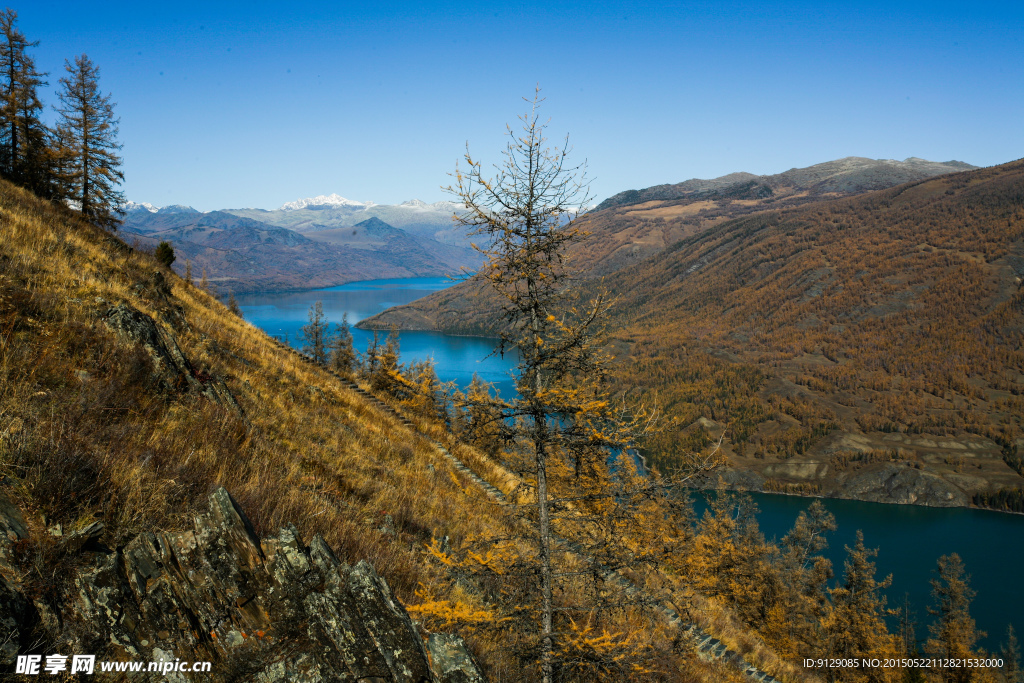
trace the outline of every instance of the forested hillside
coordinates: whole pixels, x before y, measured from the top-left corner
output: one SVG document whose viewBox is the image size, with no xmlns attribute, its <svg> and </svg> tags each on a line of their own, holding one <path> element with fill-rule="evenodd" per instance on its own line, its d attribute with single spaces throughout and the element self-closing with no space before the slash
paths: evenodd
<svg viewBox="0 0 1024 683">
<path fill-rule="evenodd" d="M 823 199 L 779 210 L 744 207 L 739 218 L 706 220 L 693 203 L 649 211 L 674 211 L 674 217 L 649 220 L 631 215 L 637 207 L 618 207 L 586 216 L 590 236 L 572 256 L 588 293 L 604 288 L 618 298 L 610 328 L 625 385 L 654 396 L 680 425 L 647 444 L 652 459 L 667 464 L 673 451 L 704 445 L 721 436 L 732 467 L 715 479 L 731 486 L 931 505 L 979 505 L 1024 510 L 1021 489 L 1022 341 L 1021 280 L 1024 275 L 1022 164 L 1018 163 L 958 173 L 846 199 Z M 364 321 L 363 325 L 439 329 L 466 334 L 492 334 L 498 327 L 493 299 L 481 285 L 472 281 Z"/>
<path fill-rule="evenodd" d="M 1024 164 L 1016 162 L 897 187 L 864 196 L 789 210 L 764 212 L 728 222 L 703 234 L 680 241 L 661 254 L 609 276 L 603 284 L 620 297 L 614 312 L 618 338 L 630 344 L 629 383 L 658 394 L 669 412 L 688 426 L 703 415 L 717 425 L 684 430 L 685 437 L 699 442 L 725 430 L 734 468 L 757 474 L 734 479 L 749 486 L 941 505 L 977 502 L 1020 509 L 1024 365 Z M 651 446 L 656 458 L 671 458 L 673 438 Z"/>
</svg>

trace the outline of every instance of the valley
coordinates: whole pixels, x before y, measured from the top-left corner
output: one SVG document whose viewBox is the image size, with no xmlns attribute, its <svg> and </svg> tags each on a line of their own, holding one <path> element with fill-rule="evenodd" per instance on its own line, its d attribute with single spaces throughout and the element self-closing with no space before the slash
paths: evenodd
<svg viewBox="0 0 1024 683">
<path fill-rule="evenodd" d="M 940 506 L 983 506 L 1023 511 L 1021 466 L 1024 371 L 1020 341 L 1024 326 L 1021 304 L 1024 263 L 1020 199 L 1023 166 L 1017 162 L 994 168 L 960 172 L 848 197 L 801 198 L 787 209 L 744 204 L 703 225 L 692 218 L 723 209 L 715 200 L 658 200 L 597 210 L 582 219 L 591 235 L 576 249 L 574 265 L 581 269 L 583 299 L 603 288 L 615 297 L 609 343 L 619 362 L 622 390 L 658 399 L 672 425 L 645 445 L 652 463 L 671 468 L 674 451 L 706 446 L 722 437 L 729 465 L 704 483 L 709 486 Z M 472 281 L 365 320 L 362 326 L 442 330 L 458 334 L 494 334 L 499 328 L 493 295 Z M 654 218 L 636 218 L 639 210 L 676 212 Z M 843 184 L 808 173 L 830 190 Z"/>
</svg>

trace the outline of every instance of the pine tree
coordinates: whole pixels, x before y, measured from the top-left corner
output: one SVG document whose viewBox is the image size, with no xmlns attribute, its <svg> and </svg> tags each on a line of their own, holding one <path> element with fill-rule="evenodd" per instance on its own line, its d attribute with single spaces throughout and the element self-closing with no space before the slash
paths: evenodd
<svg viewBox="0 0 1024 683">
<path fill-rule="evenodd" d="M 447 188 L 467 210 L 455 219 L 486 243 L 480 250 L 488 260 L 477 275 L 500 295 L 505 325 L 498 352 L 516 348 L 520 360 L 516 372 L 517 396 L 500 402 L 487 398 L 487 408 L 500 410 L 501 461 L 522 483 L 513 497 L 520 503 L 509 528 L 529 530 L 528 537 L 483 539 L 463 553 L 504 582 L 502 589 L 517 607 L 515 635 L 509 641 L 530 665 L 539 664 L 539 680 L 553 682 L 557 670 L 592 680 L 594 675 L 635 671 L 643 646 L 630 631 L 601 633 L 612 613 L 625 616 L 635 601 L 605 584 L 603 572 L 628 566 L 635 569 L 663 561 L 676 534 L 649 494 L 664 484 L 639 474 L 631 450 L 649 423 L 643 408 L 627 406 L 610 396 L 607 356 L 602 350 L 600 320 L 611 302 L 600 292 L 589 300 L 570 289 L 573 281 L 565 263 L 565 249 L 585 236 L 577 220 L 579 208 L 589 203 L 584 167 L 567 165 L 568 144 L 548 149 L 537 111 L 542 99 L 534 97 L 517 133 L 508 128 L 509 140 L 495 178 L 484 177 L 482 166 L 466 153 L 466 170 L 455 169 L 453 185 Z"/>
<path fill-rule="evenodd" d="M 1003 660 L 1003 673 L 1006 683 L 1024 683 L 1024 672 L 1021 668 L 1021 659 L 1019 646 L 1012 623 L 1007 628 L 1006 642 L 1002 646 L 1000 650 L 1000 655 Z"/>
<path fill-rule="evenodd" d="M 829 591 L 833 603 L 824 618 L 825 640 L 830 657 L 850 659 L 873 658 L 883 659 L 896 657 L 898 651 L 896 640 L 888 631 L 885 621 L 886 599 L 882 591 L 891 585 L 892 576 L 878 582 L 875 577 L 875 563 L 870 560 L 879 551 L 867 549 L 864 544 L 863 533 L 858 529 L 854 547 L 846 546 L 847 558 L 844 563 L 843 583 Z M 830 680 L 871 681 L 895 680 L 901 673 L 895 669 L 866 668 L 862 669 L 826 670 Z"/>
<path fill-rule="evenodd" d="M 114 116 L 110 95 L 103 95 L 98 88 L 99 70 L 86 55 L 82 55 L 72 64 L 66 61 L 65 66 L 68 75 L 60 80 L 61 89 L 58 94 L 62 106 L 56 108 L 61 117 L 57 127 L 66 132 L 66 154 L 70 161 L 66 177 L 66 195 L 79 209 L 85 217 L 104 227 L 115 228 L 120 222 L 117 216 L 124 201 L 123 194 L 114 188 L 124 180 L 120 168 L 122 161 L 116 152 L 122 147 L 117 141 L 119 119 Z"/>
<path fill-rule="evenodd" d="M 166 267 L 170 267 L 171 265 L 176 259 L 172 245 L 169 242 L 161 241 L 156 248 L 154 255 L 157 261 Z"/>
<path fill-rule="evenodd" d="M 461 413 L 461 418 L 458 422 L 460 439 L 472 444 L 486 454 L 493 457 L 499 455 L 502 445 L 502 421 L 504 417 L 500 397 L 491 394 L 492 386 L 482 380 L 475 372 L 465 394 L 456 394 L 456 403 Z"/>
<path fill-rule="evenodd" d="M 322 302 L 318 300 L 310 307 L 308 314 L 308 323 L 302 327 L 300 338 L 303 342 L 302 351 L 309 356 L 318 364 L 323 366 L 327 366 L 327 352 L 330 344 L 329 323 L 323 311 Z"/>
<path fill-rule="evenodd" d="M 400 361 L 400 345 L 398 331 L 393 328 L 389 333 L 383 346 L 378 345 L 376 334 L 374 338 L 374 345 L 376 349 L 373 365 L 368 377 L 371 389 L 399 398 L 403 398 L 403 389 L 408 387 L 408 383 L 403 376 Z"/>
<path fill-rule="evenodd" d="M 40 117 L 43 106 L 38 97 L 38 88 L 48 85 L 44 78 L 46 74 L 36 71 L 35 65 L 27 50 L 38 45 L 38 41 L 30 43 L 16 26 L 17 12 L 8 8 L 0 13 L 0 79 L 2 91 L 2 104 L 0 108 L 0 175 L 44 197 L 50 197 L 53 193 L 47 130 Z"/>
<path fill-rule="evenodd" d="M 243 313 L 232 291 L 229 290 L 229 296 L 227 304 L 229 310 L 235 315 L 240 318 L 244 318 Z"/>
<path fill-rule="evenodd" d="M 781 583 L 770 629 L 766 629 L 766 637 L 774 643 L 781 641 L 788 643 L 792 653 L 801 656 L 812 656 L 817 652 L 823 651 L 821 625 L 829 603 L 827 585 L 833 576 L 832 562 L 822 555 L 828 547 L 827 535 L 837 530 L 835 519 L 820 500 L 814 500 L 807 510 L 799 513 L 794 526 L 781 541 Z"/>
<path fill-rule="evenodd" d="M 929 627 L 930 636 L 927 640 L 925 649 L 928 654 L 941 659 L 969 659 L 976 656 L 975 644 L 979 638 L 985 637 L 984 633 L 976 630 L 974 619 L 970 615 L 970 604 L 976 593 L 970 587 L 970 577 L 966 575 L 962 559 L 954 553 L 939 558 L 937 564 L 938 577 L 930 581 L 934 606 L 927 611 L 937 618 Z M 944 680 L 953 683 L 968 683 L 975 679 L 974 670 L 964 667 L 942 668 L 938 671 Z"/>
<path fill-rule="evenodd" d="M 350 326 L 347 320 L 347 313 L 344 313 L 342 322 L 336 326 L 330 350 L 330 360 L 332 369 L 336 372 L 345 376 L 351 376 L 356 369 L 357 359 Z"/>
</svg>

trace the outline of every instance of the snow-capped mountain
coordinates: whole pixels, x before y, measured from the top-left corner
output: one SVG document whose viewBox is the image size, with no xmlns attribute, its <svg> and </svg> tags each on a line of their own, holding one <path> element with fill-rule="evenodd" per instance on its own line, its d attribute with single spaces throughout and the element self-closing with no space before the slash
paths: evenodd
<svg viewBox="0 0 1024 683">
<path fill-rule="evenodd" d="M 136 212 L 141 212 L 167 214 L 179 214 L 183 213 L 190 214 L 202 213 L 192 207 L 179 204 L 158 207 L 147 202 L 139 202 L 127 201 L 121 206 L 122 210 L 125 214 Z"/>
<path fill-rule="evenodd" d="M 147 202 L 143 202 L 139 203 L 131 201 L 126 201 L 121 207 L 124 212 L 127 213 L 138 211 L 145 211 L 151 213 L 156 213 L 159 209 L 159 208 Z"/>
<path fill-rule="evenodd" d="M 453 212 L 465 209 L 464 205 L 458 203 L 447 201 L 440 201 L 432 203 L 427 203 L 418 199 L 413 199 L 401 203 L 397 206 L 404 208 L 420 211 L 443 212 Z"/>
<path fill-rule="evenodd" d="M 321 195 L 314 197 L 297 200 L 293 202 L 285 203 L 278 210 L 289 211 L 317 208 L 339 208 L 344 207 L 354 209 L 365 209 L 376 205 L 372 202 L 360 202 L 343 197 L 335 193 L 328 195 Z"/>
</svg>

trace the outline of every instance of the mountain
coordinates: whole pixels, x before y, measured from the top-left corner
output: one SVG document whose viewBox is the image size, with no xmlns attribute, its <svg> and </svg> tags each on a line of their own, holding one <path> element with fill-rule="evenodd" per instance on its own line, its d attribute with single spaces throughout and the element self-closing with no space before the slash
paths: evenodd
<svg viewBox="0 0 1024 683">
<path fill-rule="evenodd" d="M 587 217 L 592 233 L 576 255 L 605 276 L 583 282 L 584 295 L 605 287 L 616 299 L 610 326 L 622 386 L 649 396 L 682 425 L 647 443 L 651 461 L 668 467 L 680 443 L 700 446 L 720 437 L 730 466 L 711 485 L 931 505 L 982 505 L 1024 511 L 1024 403 L 1024 200 L 1024 161 L 997 167 L 958 172 L 855 196 L 796 202 L 778 210 L 759 202 L 699 226 L 664 214 L 661 221 L 630 216 L 635 207 L 611 207 Z M 367 328 L 392 325 L 473 334 L 493 333 L 499 324 L 494 297 L 482 283 L 470 281 L 362 322 Z M 634 259 L 620 258 L 631 242 L 644 247 Z"/>
<path fill-rule="evenodd" d="M 581 278 L 602 277 L 654 256 L 680 240 L 691 238 L 734 218 L 767 210 L 797 207 L 892 186 L 905 182 L 975 168 L 962 162 L 932 162 L 912 157 L 902 162 L 850 157 L 770 176 L 734 173 L 711 180 L 692 179 L 683 183 L 622 192 L 605 201 L 580 219 L 580 227 L 589 233 L 587 239 L 573 246 L 572 263 Z M 359 323 L 365 327 L 397 325 L 401 328 L 446 330 L 462 334 L 494 334 L 496 301 L 487 288 L 472 280 L 401 307 L 396 307 Z"/>
<path fill-rule="evenodd" d="M 332 193 L 331 195 L 321 195 L 310 198 L 301 199 L 282 205 L 279 210 L 284 211 L 289 211 L 305 209 L 319 209 L 343 207 L 351 207 L 357 209 L 362 209 L 373 205 L 373 203 L 363 203 L 347 199 L 336 194 Z"/>
<path fill-rule="evenodd" d="M 478 262 L 479 256 L 470 250 L 440 243 L 422 237 L 416 238 L 375 218 L 363 222 L 356 227 L 303 234 L 263 222 L 222 211 L 202 213 L 189 208 L 175 206 L 154 211 L 137 209 L 126 214 L 123 228 L 140 246 L 151 249 L 161 241 L 170 241 L 176 252 L 175 270 L 183 274 L 188 260 L 196 277 L 205 271 L 209 281 L 220 287 L 238 292 L 251 291 L 273 291 L 335 286 L 352 281 L 391 278 L 441 276 L 455 273 Z"/>
<path fill-rule="evenodd" d="M 794 168 L 776 175 L 760 176 L 744 172 L 734 173 L 711 180 L 693 179 L 678 184 L 654 186 L 640 190 L 630 190 L 619 193 L 603 201 L 597 208 L 601 209 L 638 204 L 651 201 L 667 201 L 703 198 L 761 199 L 772 197 L 776 199 L 796 195 L 811 197 L 826 195 L 838 196 L 862 193 L 939 175 L 973 169 L 972 165 L 957 161 L 933 162 L 913 157 L 900 161 L 888 159 L 877 160 L 860 157 L 848 157 L 804 168 Z"/>
<path fill-rule="evenodd" d="M 726 430 L 733 485 L 765 490 L 790 490 L 889 502 L 959 505 L 1014 500 L 1023 507 L 1024 383 L 1024 163 L 1016 162 L 907 184 L 861 196 L 741 217 L 680 241 L 656 255 L 609 275 L 603 283 L 619 297 L 612 315 L 618 339 L 630 349 L 629 382 L 661 397 L 685 426 L 700 418 L 716 421 L 715 436 Z M 695 438 L 678 432 L 651 449 L 664 463 L 671 459 L 671 438 Z"/>
<path fill-rule="evenodd" d="M 419 200 L 410 200 L 397 205 L 382 205 L 371 202 L 358 202 L 332 194 L 298 200 L 284 205 L 276 210 L 248 209 L 230 209 L 226 212 L 304 233 L 310 233 L 349 227 L 371 218 L 377 218 L 418 238 L 427 238 L 441 243 L 469 249 L 470 243 L 462 228 L 453 226 L 452 216 L 463 207 L 451 202 L 441 201 L 430 204 Z"/>
</svg>

